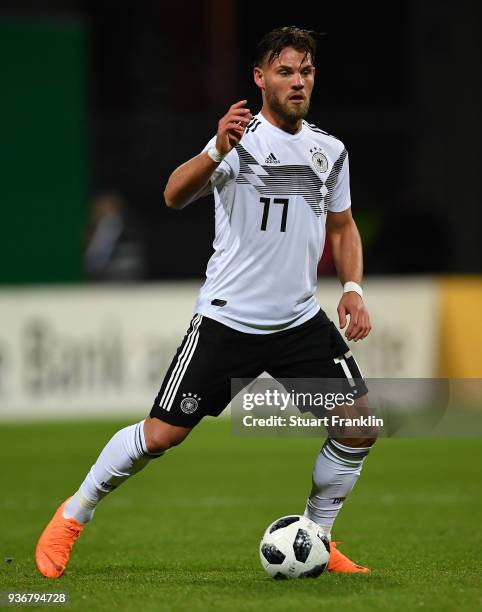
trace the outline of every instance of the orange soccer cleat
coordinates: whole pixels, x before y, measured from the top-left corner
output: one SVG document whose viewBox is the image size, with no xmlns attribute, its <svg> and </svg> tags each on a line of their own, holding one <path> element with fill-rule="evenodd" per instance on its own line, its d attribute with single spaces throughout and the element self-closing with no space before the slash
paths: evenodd
<svg viewBox="0 0 482 612">
<path fill-rule="evenodd" d="M 67 519 L 63 517 L 63 510 L 65 505 L 68 500 L 66 500 L 59 507 L 51 520 L 45 528 L 38 541 L 35 552 L 35 559 L 37 567 L 41 574 L 48 578 L 57 578 L 62 575 L 68 563 L 70 555 L 73 545 L 83 530 L 85 526 L 72 518 Z"/>
<path fill-rule="evenodd" d="M 330 558 L 328 564 L 328 571 L 342 573 L 367 573 L 371 571 L 367 568 L 357 564 L 352 561 L 337 549 L 337 542 L 330 541 Z"/>
</svg>

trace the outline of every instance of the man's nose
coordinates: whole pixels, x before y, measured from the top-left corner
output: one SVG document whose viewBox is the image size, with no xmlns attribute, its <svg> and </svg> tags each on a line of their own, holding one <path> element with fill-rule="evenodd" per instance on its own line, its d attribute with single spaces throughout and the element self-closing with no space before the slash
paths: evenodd
<svg viewBox="0 0 482 612">
<path fill-rule="evenodd" d="M 304 86 L 304 80 L 301 74 L 297 74 L 299 75 L 296 75 L 293 83 L 292 86 L 295 89 L 302 89 Z"/>
</svg>

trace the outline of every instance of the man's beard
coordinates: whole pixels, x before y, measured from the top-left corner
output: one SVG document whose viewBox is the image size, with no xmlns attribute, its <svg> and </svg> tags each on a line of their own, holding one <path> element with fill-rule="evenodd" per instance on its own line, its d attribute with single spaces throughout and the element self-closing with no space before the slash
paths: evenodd
<svg viewBox="0 0 482 612">
<path fill-rule="evenodd" d="M 300 119 L 304 119 L 308 114 L 310 102 L 308 97 L 302 104 L 291 107 L 289 107 L 287 103 L 283 104 L 273 91 L 266 90 L 266 100 L 271 110 L 273 111 L 285 121 L 289 124 L 296 124 Z"/>
</svg>

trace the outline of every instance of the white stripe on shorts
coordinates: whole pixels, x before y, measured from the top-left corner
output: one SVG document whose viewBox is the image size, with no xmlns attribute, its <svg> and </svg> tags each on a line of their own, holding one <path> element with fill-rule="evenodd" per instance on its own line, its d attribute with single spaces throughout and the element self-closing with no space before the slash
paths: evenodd
<svg viewBox="0 0 482 612">
<path fill-rule="evenodd" d="M 173 369 L 165 387 L 164 392 L 159 403 L 159 406 L 169 412 L 183 376 L 196 348 L 199 337 L 199 327 L 202 321 L 202 315 L 196 315 L 192 321 L 192 329 L 189 333 L 185 344 L 178 358 L 176 365 Z"/>
<path fill-rule="evenodd" d="M 337 364 L 341 365 L 341 366 L 351 388 L 356 387 L 356 383 L 354 381 L 346 360 L 346 355 L 336 358 L 332 360 Z"/>
</svg>

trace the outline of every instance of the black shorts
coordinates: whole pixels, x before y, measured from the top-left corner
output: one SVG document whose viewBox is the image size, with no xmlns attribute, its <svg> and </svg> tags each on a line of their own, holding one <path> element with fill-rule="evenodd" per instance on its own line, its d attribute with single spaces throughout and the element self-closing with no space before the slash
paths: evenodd
<svg viewBox="0 0 482 612">
<path fill-rule="evenodd" d="M 312 378 L 337 379 L 349 378 L 356 381 L 358 397 L 365 394 L 367 390 L 358 367 L 347 345 L 336 327 L 321 309 L 316 315 L 306 322 L 293 328 L 267 334 L 251 334 L 238 331 L 200 314 L 194 316 L 166 374 L 150 415 L 173 425 L 193 427 L 206 415 L 218 416 L 231 401 L 231 379 L 246 379 L 246 384 L 266 372 L 276 379 Z"/>
</svg>

